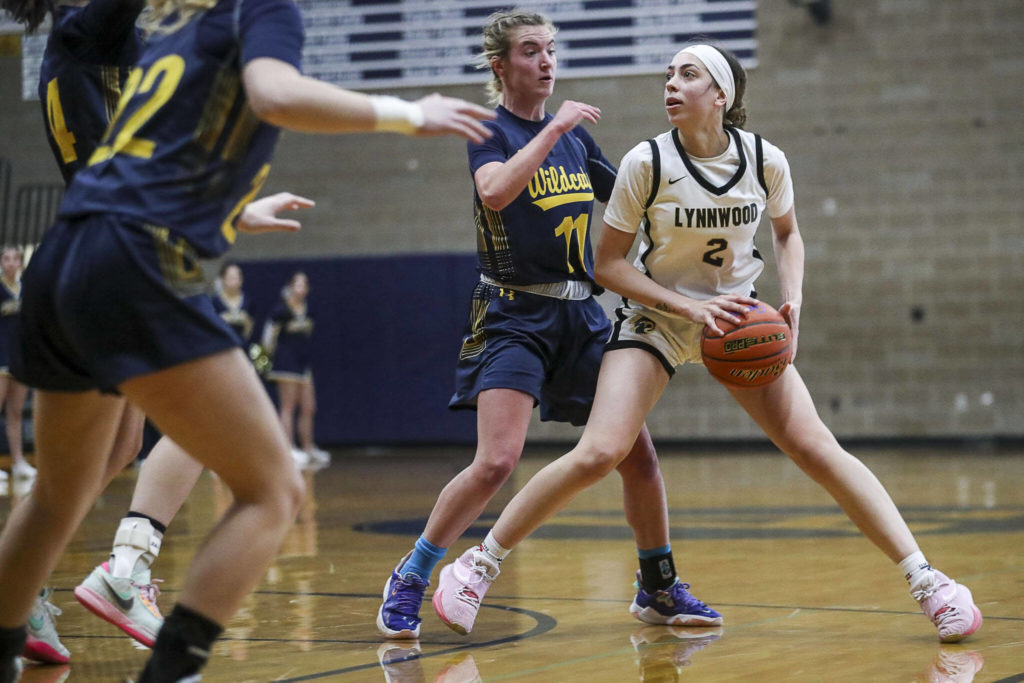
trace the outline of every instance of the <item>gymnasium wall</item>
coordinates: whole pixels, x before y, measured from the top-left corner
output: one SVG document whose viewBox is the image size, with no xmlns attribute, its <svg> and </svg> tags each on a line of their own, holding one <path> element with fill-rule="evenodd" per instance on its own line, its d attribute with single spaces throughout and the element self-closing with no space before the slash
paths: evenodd
<svg viewBox="0 0 1024 683">
<path fill-rule="evenodd" d="M 1024 437 L 1024 219 L 1024 88 L 1024 7 L 1019 0 L 833 0 L 834 20 L 818 27 L 806 11 L 784 0 L 761 0 L 758 12 L 759 65 L 748 74 L 748 126 L 785 150 L 793 170 L 798 214 L 807 252 L 798 366 L 824 419 L 840 438 Z M 282 139 L 267 190 L 291 189 L 317 200 L 300 235 L 243 237 L 233 256 L 245 262 L 248 287 L 263 287 L 271 297 L 292 267 L 300 265 L 310 271 L 324 369 L 320 374 L 318 437 L 324 444 L 461 440 L 473 439 L 472 416 L 444 411 L 473 279 L 471 197 L 463 144 L 451 139 L 416 140 L 392 135 L 331 138 L 287 133 Z M 584 100 L 603 108 L 603 119 L 592 130 L 609 158 L 617 159 L 637 142 L 667 129 L 661 104 L 661 76 L 561 80 L 551 110 L 563 99 Z M 648 423 L 657 439 L 759 437 L 759 430 L 701 368 L 680 370 Z M 0 57 L 0 155 L 14 161 L 14 183 L 59 180 L 39 125 L 38 103 L 20 103 L 20 67 L 16 56 Z M 770 262 L 758 290 L 769 303 L 779 304 L 767 222 L 757 243 Z M 530 434 L 536 440 L 574 440 L 577 430 L 537 422 Z M 481 101 L 483 88 L 460 85 L 442 92 Z M 413 99 L 427 91 L 407 89 L 395 93 Z"/>
</svg>

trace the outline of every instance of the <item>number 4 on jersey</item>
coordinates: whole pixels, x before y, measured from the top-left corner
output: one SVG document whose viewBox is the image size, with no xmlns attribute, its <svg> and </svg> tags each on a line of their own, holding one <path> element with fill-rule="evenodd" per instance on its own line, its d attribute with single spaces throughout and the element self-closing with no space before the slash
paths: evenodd
<svg viewBox="0 0 1024 683">
<path fill-rule="evenodd" d="M 67 164 L 77 161 L 77 155 L 74 148 L 76 141 L 74 134 L 66 127 L 66 121 L 60 97 L 57 79 L 55 78 L 47 83 L 47 115 L 50 131 L 60 151 L 63 162 Z"/>
</svg>

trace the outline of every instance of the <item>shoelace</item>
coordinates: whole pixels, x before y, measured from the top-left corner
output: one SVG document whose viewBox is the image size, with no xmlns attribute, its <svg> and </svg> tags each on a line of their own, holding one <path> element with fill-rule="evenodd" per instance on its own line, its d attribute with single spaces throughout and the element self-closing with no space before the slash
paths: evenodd
<svg viewBox="0 0 1024 683">
<path fill-rule="evenodd" d="M 919 602 L 922 602 L 940 590 L 945 584 L 934 582 L 931 586 L 911 592 L 912 597 Z"/>
<path fill-rule="evenodd" d="M 500 567 L 487 559 L 485 555 L 481 552 L 475 552 L 473 555 L 473 564 L 469 567 L 470 581 L 477 583 L 484 581 L 488 583 L 492 583 L 500 573 Z M 474 576 L 478 577 L 474 580 Z"/>
<path fill-rule="evenodd" d="M 55 621 L 56 617 L 62 615 L 62 610 L 58 607 L 47 600 L 43 602 L 43 606 L 47 613 L 48 613 L 51 620 Z"/>
<path fill-rule="evenodd" d="M 687 606 L 688 609 L 707 610 L 707 605 L 703 602 L 689 593 L 690 584 L 678 581 L 666 591 L 671 593 L 674 599 Z"/>
<path fill-rule="evenodd" d="M 402 579 L 401 581 L 396 583 L 398 587 L 392 590 L 391 598 L 395 607 L 393 612 L 405 616 L 411 616 L 415 617 L 419 612 L 423 597 L 425 591 L 418 588 L 411 582 Z"/>
</svg>

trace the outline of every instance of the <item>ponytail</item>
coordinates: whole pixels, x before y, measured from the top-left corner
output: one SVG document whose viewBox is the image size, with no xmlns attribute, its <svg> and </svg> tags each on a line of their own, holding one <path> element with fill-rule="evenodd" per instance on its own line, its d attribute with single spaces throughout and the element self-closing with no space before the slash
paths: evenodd
<svg viewBox="0 0 1024 683">
<path fill-rule="evenodd" d="M 0 0 L 0 7 L 12 15 L 15 21 L 24 25 L 28 33 L 33 33 L 48 15 L 55 13 L 57 0 Z"/>
</svg>

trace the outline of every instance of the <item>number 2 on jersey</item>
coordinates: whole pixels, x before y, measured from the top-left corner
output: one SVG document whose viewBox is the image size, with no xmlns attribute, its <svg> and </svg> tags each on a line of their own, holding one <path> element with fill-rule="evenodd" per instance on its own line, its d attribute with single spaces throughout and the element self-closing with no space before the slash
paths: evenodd
<svg viewBox="0 0 1024 683">
<path fill-rule="evenodd" d="M 185 62 L 181 56 L 172 54 L 158 59 L 144 74 L 141 68 L 133 69 L 126 84 L 115 115 L 106 133 L 103 145 L 97 147 L 89 161 L 90 165 L 105 161 L 120 153 L 145 159 L 152 158 L 155 142 L 135 136 L 138 132 L 172 96 L 184 74 Z M 121 120 L 125 107 L 136 93 L 146 94 L 153 92 L 122 125 Z"/>
<path fill-rule="evenodd" d="M 719 238 L 715 238 L 707 241 L 707 246 L 712 248 L 703 254 L 703 262 L 720 268 L 724 263 L 724 258 L 717 255 L 728 248 L 728 244 L 727 240 Z"/>
</svg>

